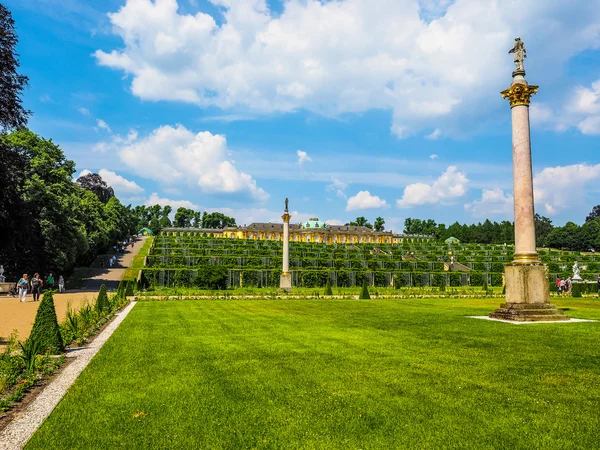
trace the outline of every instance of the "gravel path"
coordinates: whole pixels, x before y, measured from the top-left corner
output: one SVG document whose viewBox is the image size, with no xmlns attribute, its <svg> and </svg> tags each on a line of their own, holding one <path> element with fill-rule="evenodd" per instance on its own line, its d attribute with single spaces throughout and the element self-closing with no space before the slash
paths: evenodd
<svg viewBox="0 0 600 450">
<path fill-rule="evenodd" d="M 116 329 L 135 305 L 132 301 L 122 312 L 118 313 L 114 320 L 98 335 L 90 345 L 67 356 L 75 358 L 38 396 L 25 410 L 15 417 L 11 423 L 0 433 L 0 450 L 14 450 L 23 448 L 33 434 L 58 404 L 69 388 Z"/>
</svg>

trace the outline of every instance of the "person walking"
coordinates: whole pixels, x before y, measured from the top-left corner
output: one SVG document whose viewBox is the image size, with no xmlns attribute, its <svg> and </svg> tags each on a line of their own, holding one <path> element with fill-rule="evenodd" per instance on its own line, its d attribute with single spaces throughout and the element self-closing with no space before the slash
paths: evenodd
<svg viewBox="0 0 600 450">
<path fill-rule="evenodd" d="M 46 279 L 46 281 L 48 289 L 52 290 L 54 288 L 54 284 L 55 280 L 51 272 L 49 274 Z"/>
<path fill-rule="evenodd" d="M 560 295 L 564 295 L 564 294 L 566 291 L 566 282 L 564 279 L 560 281 Z"/>
<path fill-rule="evenodd" d="M 59 293 L 64 293 L 65 291 L 65 283 L 64 279 L 62 275 L 60 275 L 58 281 L 58 285 Z"/>
<path fill-rule="evenodd" d="M 572 280 L 570 276 L 569 276 L 566 281 L 567 295 L 567 296 L 571 296 L 572 292 Z"/>
<path fill-rule="evenodd" d="M 39 273 L 35 273 L 33 277 L 30 282 L 31 287 L 31 291 L 33 295 L 33 301 L 39 301 L 42 285 L 43 287 L 43 282 L 40 278 Z"/>
<path fill-rule="evenodd" d="M 19 297 L 20 302 L 25 302 L 29 283 L 27 274 L 23 274 L 22 278 L 17 282 L 18 297 Z"/>
<path fill-rule="evenodd" d="M 561 292 L 561 281 L 560 277 L 559 278 L 558 275 L 556 280 L 555 287 L 557 288 L 557 292 L 559 296 Z"/>
</svg>

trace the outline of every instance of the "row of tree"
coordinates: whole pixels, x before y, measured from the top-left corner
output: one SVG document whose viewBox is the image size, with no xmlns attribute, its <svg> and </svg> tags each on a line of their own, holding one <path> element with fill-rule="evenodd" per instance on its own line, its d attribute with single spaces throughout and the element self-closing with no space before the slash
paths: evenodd
<svg viewBox="0 0 600 450">
<path fill-rule="evenodd" d="M 350 222 L 345 224 L 345 226 L 363 226 L 372 229 L 379 232 L 383 232 L 385 228 L 385 220 L 381 217 L 376 218 L 372 225 L 364 216 L 356 217 L 356 220 Z"/>
<path fill-rule="evenodd" d="M 443 241 L 450 237 L 454 237 L 465 243 L 502 244 L 514 244 L 514 223 L 509 221 L 495 222 L 486 219 L 483 223 L 472 224 L 461 224 L 456 222 L 448 227 L 444 224 L 437 224 L 435 220 L 429 219 L 424 220 L 412 218 L 406 218 L 403 231 L 408 234 L 424 234 L 433 236 L 437 240 Z M 596 205 L 586 218 L 585 223 L 581 226 L 571 222 L 562 227 L 555 227 L 549 218 L 535 214 L 536 243 L 540 247 L 548 247 L 580 251 L 587 251 L 591 249 L 600 249 L 600 205 Z"/>
<path fill-rule="evenodd" d="M 205 211 L 204 213 L 183 207 L 179 207 L 176 211 L 171 221 L 171 217 L 173 209 L 170 205 L 163 206 L 157 205 L 149 206 L 139 205 L 132 209 L 135 225 L 138 230 L 145 227 L 150 229 L 156 234 L 162 229 L 167 227 L 190 228 L 201 228 L 218 229 L 228 227 L 235 227 L 236 223 L 235 219 L 218 212 L 209 213 Z"/>
</svg>

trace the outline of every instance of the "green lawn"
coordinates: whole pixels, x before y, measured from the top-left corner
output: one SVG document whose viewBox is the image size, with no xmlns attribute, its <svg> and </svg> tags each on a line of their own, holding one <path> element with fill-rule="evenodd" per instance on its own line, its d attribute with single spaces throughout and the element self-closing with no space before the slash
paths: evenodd
<svg viewBox="0 0 600 450">
<path fill-rule="evenodd" d="M 138 303 L 28 445 L 27 449 L 111 449 L 115 448 L 232 449 L 258 448 L 307 449 L 385 449 L 404 448 L 541 449 L 598 448 L 600 427 L 600 323 L 514 325 L 471 319 L 464 316 L 486 314 L 498 306 L 498 299 L 443 299 L 435 300 L 168 301 Z M 600 319 L 600 301 L 588 299 L 560 299 L 559 303 L 571 316 Z"/>
</svg>

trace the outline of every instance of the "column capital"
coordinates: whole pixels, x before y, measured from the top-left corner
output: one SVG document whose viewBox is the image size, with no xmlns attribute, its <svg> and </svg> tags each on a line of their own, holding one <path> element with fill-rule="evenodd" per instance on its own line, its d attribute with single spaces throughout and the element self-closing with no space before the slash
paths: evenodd
<svg viewBox="0 0 600 450">
<path fill-rule="evenodd" d="M 282 216 L 282 218 L 285 223 L 289 223 L 291 218 L 291 215 L 286 212 Z"/>
<path fill-rule="evenodd" d="M 530 85 L 519 83 L 514 83 L 511 87 L 501 92 L 502 98 L 508 98 L 511 108 L 522 105 L 529 106 L 530 100 L 531 95 L 536 94 L 539 86 Z"/>
</svg>

